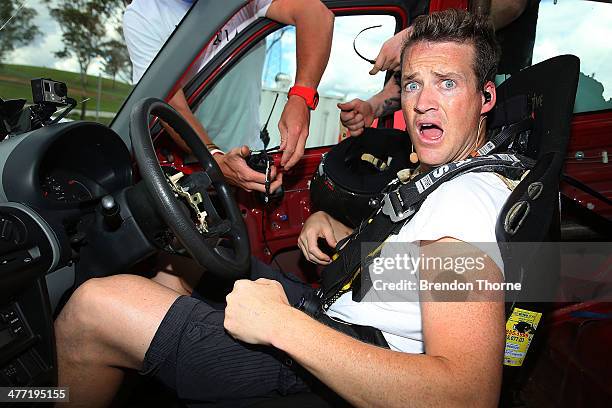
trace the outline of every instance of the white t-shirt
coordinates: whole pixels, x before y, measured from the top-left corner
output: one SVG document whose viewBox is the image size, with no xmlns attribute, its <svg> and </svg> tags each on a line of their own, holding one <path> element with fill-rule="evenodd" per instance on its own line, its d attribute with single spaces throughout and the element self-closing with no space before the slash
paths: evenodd
<svg viewBox="0 0 612 408">
<path fill-rule="evenodd" d="M 167 40 L 190 8 L 193 2 L 181 0 L 135 0 L 127 6 L 123 16 L 123 30 L 127 46 L 133 66 L 133 84 L 137 83 Z M 274 0 L 253 0 L 240 10 L 220 29 L 212 43 L 205 50 L 201 63 L 202 67 L 242 30 L 259 17 L 264 17 L 270 4 Z"/>
<path fill-rule="evenodd" d="M 259 133 L 259 103 L 261 91 L 261 75 L 265 58 L 265 45 L 261 44 L 247 54 L 246 58 L 228 74 L 237 79 L 225 78 L 216 85 L 206 98 L 206 102 L 199 106 L 196 115 L 216 144 L 224 150 L 236 147 L 237 134 L 241 143 L 256 148 L 260 148 Z M 171 34 L 190 8 L 192 2 L 180 0 L 134 0 L 125 10 L 123 18 L 123 27 L 124 35 L 133 66 L 133 84 L 137 83 Z M 256 19 L 265 16 L 272 0 L 253 0 L 237 12 L 218 32 L 201 57 L 199 70 L 204 66 L 239 33 Z M 248 134 L 240 134 L 239 130 L 249 129 Z"/>
<path fill-rule="evenodd" d="M 417 213 L 400 231 L 397 235 L 392 235 L 386 242 L 418 243 L 420 241 L 434 241 L 444 237 L 452 237 L 468 243 L 496 243 L 495 226 L 499 213 L 510 193 L 506 185 L 494 173 L 468 173 L 446 182 L 428 196 Z M 381 330 L 391 349 L 397 351 L 416 353 L 424 353 L 420 302 L 353 302 L 351 292 L 346 292 L 328 309 L 328 315 L 351 323 L 375 327 Z M 503 263 L 497 245 L 487 245 L 480 248 L 495 261 L 503 272 Z M 382 257 L 386 255 L 383 246 Z"/>
</svg>

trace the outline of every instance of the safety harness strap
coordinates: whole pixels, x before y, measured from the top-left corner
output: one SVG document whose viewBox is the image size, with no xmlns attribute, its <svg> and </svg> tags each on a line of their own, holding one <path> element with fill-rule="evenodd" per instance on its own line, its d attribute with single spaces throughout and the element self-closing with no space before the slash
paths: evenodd
<svg viewBox="0 0 612 408">
<path fill-rule="evenodd" d="M 531 130 L 533 126 L 533 119 L 530 115 L 523 118 L 523 119 L 509 125 L 503 127 L 496 133 L 492 135 L 486 143 L 475 152 L 470 155 L 472 157 L 482 156 L 487 155 L 506 146 L 520 135 Z"/>
<path fill-rule="evenodd" d="M 474 171 L 481 172 L 497 172 L 511 179 L 518 179 L 523 172 L 533 165 L 533 159 L 512 154 L 493 154 L 493 155 L 470 158 L 461 161 L 449 163 L 439 167 L 427 173 L 417 176 L 412 182 L 401 185 L 398 189 L 387 194 L 383 200 L 382 212 L 390 217 L 392 221 L 398 222 L 412 215 L 415 211 L 412 207 L 417 203 L 424 201 L 426 197 L 443 183 L 465 173 Z"/>
<path fill-rule="evenodd" d="M 316 314 L 327 309 L 344 293 L 352 289 L 354 299 L 358 302 L 360 290 L 361 279 L 359 278 L 361 265 L 366 265 L 379 254 L 383 242 L 391 235 L 398 233 L 402 226 L 412 218 L 426 198 L 443 183 L 468 172 L 498 172 L 511 179 L 517 179 L 534 164 L 532 159 L 512 154 L 494 154 L 450 163 L 418 176 L 410 182 L 402 184 L 397 180 L 390 184 L 390 191 L 385 194 L 382 204 L 373 216 L 363 222 L 351 235 L 340 242 L 337 247 L 338 253 L 333 257 L 333 261 L 323 270 L 320 288 L 316 293 L 318 306 L 314 304 L 305 306 L 307 313 Z M 362 254 L 362 244 L 374 242 L 382 244 L 369 253 Z"/>
<path fill-rule="evenodd" d="M 359 271 L 359 266 L 366 261 L 367 256 L 375 257 L 376 253 L 362 255 L 362 244 L 368 242 L 383 242 L 391 235 L 398 232 L 401 228 L 403 224 L 394 223 L 387 217 L 379 213 L 359 228 L 360 232 L 352 235 L 352 238 L 347 240 L 339 253 L 335 256 L 331 264 L 326 267 L 322 274 L 321 281 L 320 297 L 322 301 L 321 305 L 324 311 L 339 298 L 342 294 L 350 289 L 354 290 L 354 293 L 358 293 L 359 289 L 360 279 L 358 279 Z"/>
</svg>

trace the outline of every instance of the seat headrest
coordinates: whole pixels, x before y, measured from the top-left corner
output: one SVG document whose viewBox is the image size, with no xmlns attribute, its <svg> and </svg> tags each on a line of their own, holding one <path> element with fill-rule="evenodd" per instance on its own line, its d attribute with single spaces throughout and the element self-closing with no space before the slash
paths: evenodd
<svg viewBox="0 0 612 408">
<path fill-rule="evenodd" d="M 562 55 L 547 60 L 527 68 L 513 75 L 497 88 L 497 100 L 500 106 L 514 107 L 513 98 L 520 96 L 528 98 L 534 121 L 533 134 L 529 141 L 527 155 L 535 159 L 539 158 L 548 152 L 565 153 L 570 135 L 570 126 L 578 80 L 578 76 L 580 63 L 578 57 L 571 55 Z M 504 114 L 510 115 L 511 111 Z"/>
</svg>

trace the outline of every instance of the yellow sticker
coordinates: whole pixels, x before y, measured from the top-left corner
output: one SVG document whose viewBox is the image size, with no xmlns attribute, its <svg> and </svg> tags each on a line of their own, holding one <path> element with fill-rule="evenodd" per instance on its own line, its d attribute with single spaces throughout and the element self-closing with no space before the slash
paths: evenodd
<svg viewBox="0 0 612 408">
<path fill-rule="evenodd" d="M 531 311 L 518 308 L 514 309 L 506 324 L 506 340 L 504 361 L 504 365 L 509 366 L 521 366 L 523 362 L 542 315 L 541 313 Z"/>
</svg>

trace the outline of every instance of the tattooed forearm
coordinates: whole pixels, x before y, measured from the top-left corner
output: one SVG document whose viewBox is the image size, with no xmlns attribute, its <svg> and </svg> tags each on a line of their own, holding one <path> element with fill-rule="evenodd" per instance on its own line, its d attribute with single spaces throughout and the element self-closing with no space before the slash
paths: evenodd
<svg viewBox="0 0 612 408">
<path fill-rule="evenodd" d="M 394 96 L 384 100 L 382 105 L 381 105 L 376 113 L 378 117 L 384 116 L 392 114 L 401 108 L 401 102 L 399 96 Z"/>
<path fill-rule="evenodd" d="M 375 117 L 385 116 L 393 113 L 401 108 L 400 88 L 399 77 L 396 72 L 388 81 L 381 92 L 372 97 L 369 101 L 373 109 Z"/>
<path fill-rule="evenodd" d="M 392 75 L 385 87 L 388 92 L 387 94 L 388 98 L 384 99 L 379 117 L 388 115 L 392 114 L 401 108 L 401 100 L 400 96 L 401 82 L 401 76 L 399 70 Z"/>
</svg>

